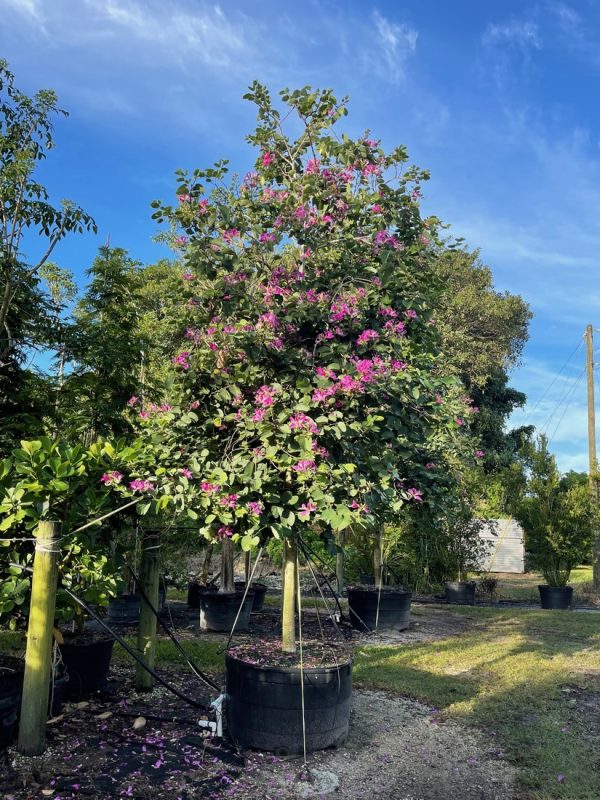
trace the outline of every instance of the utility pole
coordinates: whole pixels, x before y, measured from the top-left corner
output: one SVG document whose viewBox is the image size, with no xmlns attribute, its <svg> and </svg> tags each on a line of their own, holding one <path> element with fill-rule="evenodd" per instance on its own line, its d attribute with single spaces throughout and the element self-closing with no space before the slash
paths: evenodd
<svg viewBox="0 0 600 800">
<path fill-rule="evenodd" d="M 587 324 L 585 333 L 586 351 L 587 395 L 588 417 L 588 442 L 590 494 L 595 510 L 598 506 L 598 471 L 596 445 L 595 412 L 594 379 L 593 336 L 593 325 Z M 593 583 L 595 591 L 600 591 L 600 531 L 596 528 L 593 533 L 592 555 L 593 571 Z"/>
</svg>

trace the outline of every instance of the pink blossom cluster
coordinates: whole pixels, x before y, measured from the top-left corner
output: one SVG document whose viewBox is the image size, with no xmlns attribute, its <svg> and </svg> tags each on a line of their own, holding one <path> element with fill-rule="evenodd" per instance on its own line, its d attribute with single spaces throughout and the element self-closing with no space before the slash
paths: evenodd
<svg viewBox="0 0 600 800">
<path fill-rule="evenodd" d="M 366 344 L 379 338 L 379 334 L 377 331 L 370 329 L 366 329 L 361 332 L 356 341 L 356 344 L 360 346 Z"/>
<path fill-rule="evenodd" d="M 309 501 L 301 505 L 299 509 L 298 516 L 300 519 L 305 520 L 309 519 L 311 513 L 317 510 L 317 506 L 313 501 Z"/>
<path fill-rule="evenodd" d="M 274 403 L 279 390 L 275 387 L 266 385 L 262 385 L 255 393 L 254 399 L 256 404 L 264 408 L 271 407 Z"/>
<path fill-rule="evenodd" d="M 172 362 L 174 365 L 182 367 L 182 369 L 187 370 L 191 367 L 188 360 L 191 354 L 187 351 L 182 351 L 177 355 L 172 358 Z"/>
<path fill-rule="evenodd" d="M 135 479 L 129 483 L 129 488 L 134 491 L 150 491 L 154 489 L 155 485 L 152 481 L 140 479 Z"/>
<path fill-rule="evenodd" d="M 219 500 L 220 505 L 224 506 L 231 509 L 236 508 L 238 503 L 238 494 L 230 494 L 222 497 Z"/>
<path fill-rule="evenodd" d="M 225 275 L 223 279 L 226 284 L 231 286 L 246 281 L 248 277 L 246 273 L 241 271 L 237 271 L 226 275 Z"/>
<path fill-rule="evenodd" d="M 393 248 L 401 250 L 404 249 L 403 243 L 399 240 L 397 236 L 386 230 L 380 230 L 376 232 L 374 239 L 374 244 L 378 247 L 388 245 Z"/>
<path fill-rule="evenodd" d="M 122 482 L 123 476 L 121 472 L 114 470 L 103 474 L 99 480 L 106 485 L 116 485 Z"/>
<path fill-rule="evenodd" d="M 316 434 L 320 433 L 318 427 L 312 418 L 302 412 L 298 412 L 291 416 L 288 423 L 292 431 L 293 430 L 301 430 Z"/>
<path fill-rule="evenodd" d="M 346 292 L 337 300 L 331 305 L 329 318 L 331 322 L 339 322 L 347 318 L 356 319 L 359 315 L 358 305 L 361 300 L 365 299 L 366 295 L 366 291 L 363 287 L 359 287 L 351 292 Z"/>
<path fill-rule="evenodd" d="M 217 531 L 217 536 L 221 538 L 229 538 L 233 536 L 233 529 L 229 526 L 221 526 Z"/>
<path fill-rule="evenodd" d="M 298 473 L 305 473 L 313 471 L 316 469 L 316 464 L 314 460 L 304 459 L 297 462 L 292 468 L 294 470 Z"/>
<path fill-rule="evenodd" d="M 200 487 L 202 491 L 208 494 L 213 494 L 219 490 L 219 486 L 208 481 L 202 481 Z"/>
<path fill-rule="evenodd" d="M 257 501 L 251 501 L 247 503 L 247 507 L 250 513 L 256 516 L 260 516 L 263 512 L 264 508 L 262 503 Z"/>
</svg>

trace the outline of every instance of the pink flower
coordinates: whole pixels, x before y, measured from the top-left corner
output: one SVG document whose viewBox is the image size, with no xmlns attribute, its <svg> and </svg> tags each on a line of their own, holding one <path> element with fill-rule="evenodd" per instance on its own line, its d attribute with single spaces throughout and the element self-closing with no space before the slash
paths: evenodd
<svg viewBox="0 0 600 800">
<path fill-rule="evenodd" d="M 276 328 L 279 323 L 277 316 L 272 312 L 266 312 L 259 317 L 258 323 L 271 328 Z"/>
<path fill-rule="evenodd" d="M 225 506 L 232 509 L 237 506 L 238 498 L 238 494 L 231 494 L 226 496 L 221 497 L 219 501 L 220 505 Z"/>
<path fill-rule="evenodd" d="M 313 158 L 308 160 L 305 169 L 305 174 L 318 174 L 319 172 L 320 163 L 317 158 Z"/>
<path fill-rule="evenodd" d="M 320 403 L 324 402 L 335 394 L 337 390 L 335 384 L 323 389 L 315 389 L 312 395 L 311 399 L 313 403 Z"/>
<path fill-rule="evenodd" d="M 190 479 L 193 477 L 193 473 L 187 468 L 183 468 L 179 470 L 179 474 L 188 479 Z"/>
<path fill-rule="evenodd" d="M 303 504 L 300 508 L 297 516 L 301 519 L 306 520 L 309 518 L 311 512 L 317 511 L 317 505 L 311 501 Z"/>
<path fill-rule="evenodd" d="M 112 485 L 119 484 L 122 480 L 123 474 L 118 471 L 110 471 L 103 474 L 100 480 L 102 482 L 106 485 Z"/>
<path fill-rule="evenodd" d="M 263 512 L 263 506 L 261 502 L 252 501 L 247 504 L 248 509 L 252 515 L 260 516 Z"/>
<path fill-rule="evenodd" d="M 215 484 L 211 483 L 207 481 L 203 481 L 201 484 L 201 490 L 206 493 L 209 494 L 215 493 L 219 490 L 219 486 Z"/>
<path fill-rule="evenodd" d="M 182 274 L 182 279 L 185 281 L 193 281 L 195 277 L 193 273 L 187 271 Z"/>
<path fill-rule="evenodd" d="M 305 459 L 306 460 L 301 460 L 291 468 L 299 473 L 305 473 L 313 470 L 317 467 L 313 460 Z"/>
<path fill-rule="evenodd" d="M 474 453 L 475 458 L 479 458 L 480 459 L 484 457 L 485 455 L 484 451 L 480 450 L 476 450 Z"/>
<path fill-rule="evenodd" d="M 198 209 L 198 214 L 203 215 L 207 213 L 209 208 L 209 204 L 207 199 L 204 199 L 199 202 Z"/>
<path fill-rule="evenodd" d="M 139 399 L 137 396 L 133 395 L 128 401 L 127 404 L 128 406 L 132 406 L 136 404 L 137 403 Z"/>
<path fill-rule="evenodd" d="M 189 405 L 189 409 L 192 410 L 194 410 L 198 408 L 200 404 L 201 403 L 197 400 L 195 400 Z"/>
<path fill-rule="evenodd" d="M 222 237 L 228 244 L 235 238 L 240 236 L 240 231 L 236 229 L 228 229 L 222 232 Z"/>
<path fill-rule="evenodd" d="M 423 498 L 422 497 L 423 491 L 414 487 L 412 487 L 407 490 L 408 498 L 416 502 L 422 502 Z"/>
<path fill-rule="evenodd" d="M 267 385 L 263 385 L 255 392 L 255 402 L 264 408 L 270 407 L 274 404 L 277 391 L 275 388 Z"/>
<path fill-rule="evenodd" d="M 364 391 L 361 382 L 349 375 L 342 375 L 340 377 L 338 386 L 342 391 L 351 393 L 356 391 L 360 392 Z"/>
<path fill-rule="evenodd" d="M 461 426 L 464 424 L 464 420 L 462 418 L 458 417 L 454 419 L 456 420 L 455 421 L 456 425 L 460 427 Z"/>
<path fill-rule="evenodd" d="M 182 351 L 176 356 L 172 358 L 172 363 L 177 366 L 181 366 L 183 370 L 188 370 L 190 367 L 188 360 L 190 353 L 186 351 Z"/>
<path fill-rule="evenodd" d="M 359 336 L 356 341 L 356 345 L 363 345 L 367 343 L 372 340 L 375 340 L 379 338 L 379 334 L 375 331 L 371 329 L 365 329 Z"/>
<path fill-rule="evenodd" d="M 129 485 L 129 488 L 134 491 L 150 491 L 155 488 L 154 483 L 148 480 L 138 479 L 132 480 Z"/>
<path fill-rule="evenodd" d="M 436 404 L 441 405 L 443 402 L 443 398 L 440 394 L 436 394 L 435 396 L 435 400 Z"/>
<path fill-rule="evenodd" d="M 178 196 L 178 199 L 180 203 L 189 202 L 190 200 L 191 199 L 189 194 L 183 194 Z"/>
<path fill-rule="evenodd" d="M 223 538 L 227 537 L 231 537 L 233 535 L 233 531 L 231 527 L 229 526 L 222 526 L 218 529 L 217 534 L 218 536 Z"/>
<path fill-rule="evenodd" d="M 404 312 L 404 316 L 408 319 L 418 319 L 418 315 L 416 311 L 412 309 L 409 309 Z"/>
<path fill-rule="evenodd" d="M 299 412 L 290 417 L 288 424 L 292 430 L 303 430 L 311 433 L 318 434 L 319 430 L 315 422 L 308 416 L 302 412 Z"/>
<path fill-rule="evenodd" d="M 251 418 L 252 422 L 262 422 L 264 418 L 266 413 L 266 409 L 264 408 L 256 408 Z"/>
<path fill-rule="evenodd" d="M 269 232 L 262 232 L 259 237 L 259 241 L 262 243 L 267 243 L 274 242 L 275 240 L 275 236 L 273 233 Z"/>
<path fill-rule="evenodd" d="M 185 246 L 188 242 L 188 238 L 187 237 L 182 235 L 183 236 L 180 236 L 176 237 L 175 241 L 176 245 L 181 247 Z"/>
<path fill-rule="evenodd" d="M 434 469 L 436 465 L 435 464 L 434 462 L 429 462 L 425 464 L 425 469 L 428 470 Z"/>
<path fill-rule="evenodd" d="M 268 167 L 274 161 L 275 157 L 273 153 L 268 151 L 267 151 L 263 153 L 261 161 L 263 166 Z"/>
<path fill-rule="evenodd" d="M 374 204 L 371 208 L 371 212 L 375 214 L 380 214 L 383 212 L 383 208 L 378 204 Z"/>
</svg>

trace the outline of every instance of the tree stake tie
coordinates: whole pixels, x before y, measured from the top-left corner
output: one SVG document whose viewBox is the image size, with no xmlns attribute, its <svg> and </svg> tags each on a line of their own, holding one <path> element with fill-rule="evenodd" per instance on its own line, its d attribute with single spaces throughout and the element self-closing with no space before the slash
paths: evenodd
<svg viewBox="0 0 600 800">
<path fill-rule="evenodd" d="M 258 554 L 251 573 L 249 581 L 247 581 L 242 600 L 233 623 L 233 625 L 224 649 L 227 651 L 231 642 L 240 615 L 242 610 L 257 567 L 260 561 L 263 551 L 263 547 L 261 547 Z"/>
<path fill-rule="evenodd" d="M 303 766 L 307 766 L 306 730 L 305 708 L 304 685 L 303 645 L 302 630 L 302 609 L 299 564 L 299 558 L 296 552 L 296 572 L 297 586 L 298 608 L 299 634 L 300 660 L 301 703 L 302 719 L 303 749 Z"/>
</svg>

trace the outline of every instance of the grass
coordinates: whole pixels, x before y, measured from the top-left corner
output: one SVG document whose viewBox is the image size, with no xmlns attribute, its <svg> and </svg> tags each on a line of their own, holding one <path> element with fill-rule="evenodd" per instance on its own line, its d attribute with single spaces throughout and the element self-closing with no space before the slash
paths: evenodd
<svg viewBox="0 0 600 800">
<path fill-rule="evenodd" d="M 354 674 L 357 685 L 367 688 L 383 689 L 421 700 L 440 709 L 440 715 L 483 729 L 518 768 L 520 780 L 529 797 L 541 800 L 597 800 L 600 796 L 597 743 L 600 738 L 600 628 L 597 616 L 571 613 L 455 607 L 455 611 L 472 619 L 473 631 L 440 641 L 408 646 L 364 646 L 358 650 Z"/>
</svg>

